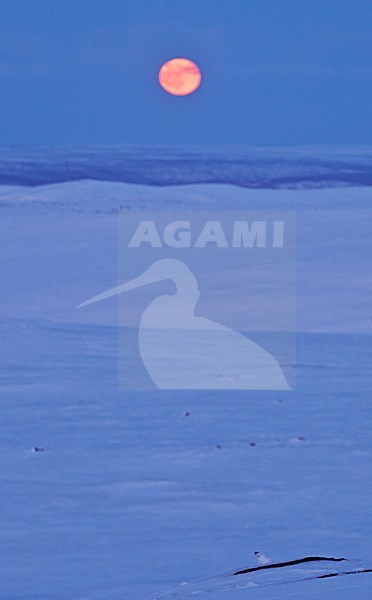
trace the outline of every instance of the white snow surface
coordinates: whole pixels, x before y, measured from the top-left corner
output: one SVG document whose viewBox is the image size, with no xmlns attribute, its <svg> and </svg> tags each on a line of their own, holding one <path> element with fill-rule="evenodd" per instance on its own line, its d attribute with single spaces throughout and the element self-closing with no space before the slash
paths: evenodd
<svg viewBox="0 0 372 600">
<path fill-rule="evenodd" d="M 0 597 L 9 600 L 138 600 L 157 597 L 157 591 L 256 564 L 254 551 L 261 548 L 277 562 L 309 555 L 342 556 L 372 565 L 372 516 L 371 355 L 372 309 L 370 187 L 315 190 L 249 190 L 227 185 L 194 185 L 160 188 L 120 183 L 81 181 L 28 188 L 0 189 L 2 270 L 1 303 L 1 426 L 0 448 L 2 499 L 2 557 L 0 569 Z M 295 211 L 297 215 L 297 329 L 296 392 L 124 391 L 117 386 L 117 330 L 115 302 L 92 306 L 89 311 L 74 309 L 81 301 L 117 284 L 117 221 L 119 211 L 142 211 L 158 209 L 261 210 Z M 215 585 L 211 593 L 197 585 L 194 598 L 274 600 L 330 600 L 371 599 L 372 575 L 362 574 L 335 578 L 268 585 Z"/>
</svg>

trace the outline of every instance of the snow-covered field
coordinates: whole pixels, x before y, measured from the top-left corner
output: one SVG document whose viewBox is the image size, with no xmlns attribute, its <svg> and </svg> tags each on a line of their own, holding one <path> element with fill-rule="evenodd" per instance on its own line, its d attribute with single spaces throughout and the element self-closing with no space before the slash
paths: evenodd
<svg viewBox="0 0 372 600">
<path fill-rule="evenodd" d="M 75 181 L 28 188 L 7 186 L 0 190 L 2 271 L 1 280 L 1 430 L 0 451 L 2 491 L 0 597 L 6 600 L 139 600 L 158 597 L 157 590 L 211 577 L 255 564 L 254 550 L 262 551 L 278 562 L 308 555 L 341 556 L 372 565 L 372 460 L 371 343 L 372 339 L 371 272 L 371 187 L 283 190 L 254 190 L 219 184 L 200 184 L 160 188 L 116 182 Z M 117 283 L 117 221 L 119 212 L 179 208 L 296 210 L 297 216 L 297 329 L 296 392 L 269 392 L 125 391 L 118 388 L 116 306 L 114 300 L 78 312 L 75 305 Z M 259 588 L 218 577 L 213 583 L 203 582 L 191 588 L 196 598 L 270 600 L 371 599 L 372 574 L 361 574 L 329 579 L 292 582 Z M 188 598 L 181 586 L 174 597 Z"/>
</svg>

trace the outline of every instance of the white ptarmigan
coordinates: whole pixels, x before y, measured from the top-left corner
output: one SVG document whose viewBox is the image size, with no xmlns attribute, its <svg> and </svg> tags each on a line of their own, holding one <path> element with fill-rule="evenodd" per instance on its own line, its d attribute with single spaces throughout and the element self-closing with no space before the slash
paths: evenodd
<svg viewBox="0 0 372 600">
<path fill-rule="evenodd" d="M 267 565 L 271 563 L 271 559 L 270 559 L 264 555 L 259 551 L 255 551 L 255 555 L 257 559 L 258 563 L 259 566 L 263 566 Z"/>
</svg>

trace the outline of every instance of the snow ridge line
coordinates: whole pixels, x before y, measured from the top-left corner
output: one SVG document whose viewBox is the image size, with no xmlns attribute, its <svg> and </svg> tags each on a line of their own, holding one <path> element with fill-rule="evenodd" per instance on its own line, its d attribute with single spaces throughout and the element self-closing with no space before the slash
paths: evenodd
<svg viewBox="0 0 372 600">
<path fill-rule="evenodd" d="M 354 574 L 368 573 L 372 573 L 372 568 L 361 568 L 363 569 L 359 569 L 348 571 L 336 573 L 332 573 L 320 575 L 315 577 L 315 578 L 320 579 L 324 579 L 326 578 L 342 576 Z"/>
<path fill-rule="evenodd" d="M 241 571 L 227 573 L 197 581 L 190 582 L 170 588 L 164 589 L 151 596 L 151 600 L 160 600 L 160 598 L 171 598 L 175 597 L 184 598 L 189 597 L 190 593 L 188 590 L 196 585 L 205 584 L 216 582 L 220 579 L 227 578 L 237 574 L 256 572 L 264 569 L 281 568 L 300 564 L 320 561 L 331 562 L 349 562 L 349 559 L 343 558 L 310 556 L 300 559 L 266 565 L 245 569 Z M 355 574 L 372 573 L 372 567 L 357 567 L 351 570 L 347 570 L 336 572 L 324 573 L 320 575 L 313 573 L 300 577 L 284 579 L 280 581 L 263 582 L 254 584 L 255 587 L 269 587 L 286 584 L 309 581 L 317 579 L 323 579 Z M 213 593 L 213 589 L 204 589 L 202 593 L 207 594 Z"/>
<path fill-rule="evenodd" d="M 277 582 L 258 584 L 257 583 L 257 587 L 275 586 L 276 585 L 288 584 L 315 580 L 316 579 L 324 579 L 338 577 L 342 577 L 347 575 L 367 573 L 372 573 L 372 568 L 360 568 L 358 569 L 352 569 L 354 570 L 336 572 L 319 575 L 311 575 L 295 579 L 290 579 Z"/>
<path fill-rule="evenodd" d="M 327 557 L 313 556 L 309 556 L 303 558 L 294 560 L 276 563 L 272 563 L 267 565 L 262 565 L 255 567 L 248 568 L 237 571 L 233 573 L 234 576 L 237 575 L 250 573 L 266 569 L 270 569 L 279 568 L 301 564 L 310 562 L 323 561 L 337 562 L 346 561 L 347 559 L 343 558 Z"/>
</svg>

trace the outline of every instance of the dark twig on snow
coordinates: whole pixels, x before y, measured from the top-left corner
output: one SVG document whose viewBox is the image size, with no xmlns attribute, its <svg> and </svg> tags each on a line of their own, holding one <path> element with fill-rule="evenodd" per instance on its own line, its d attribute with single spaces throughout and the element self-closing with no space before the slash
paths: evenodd
<svg viewBox="0 0 372 600">
<path fill-rule="evenodd" d="M 237 571 L 232 574 L 237 575 L 249 573 L 258 571 L 266 569 L 270 569 L 286 567 L 310 562 L 323 561 L 341 562 L 347 560 L 344 558 L 326 557 L 314 556 L 310 556 L 299 559 L 283 562 L 275 563 L 253 567 Z"/>
</svg>

